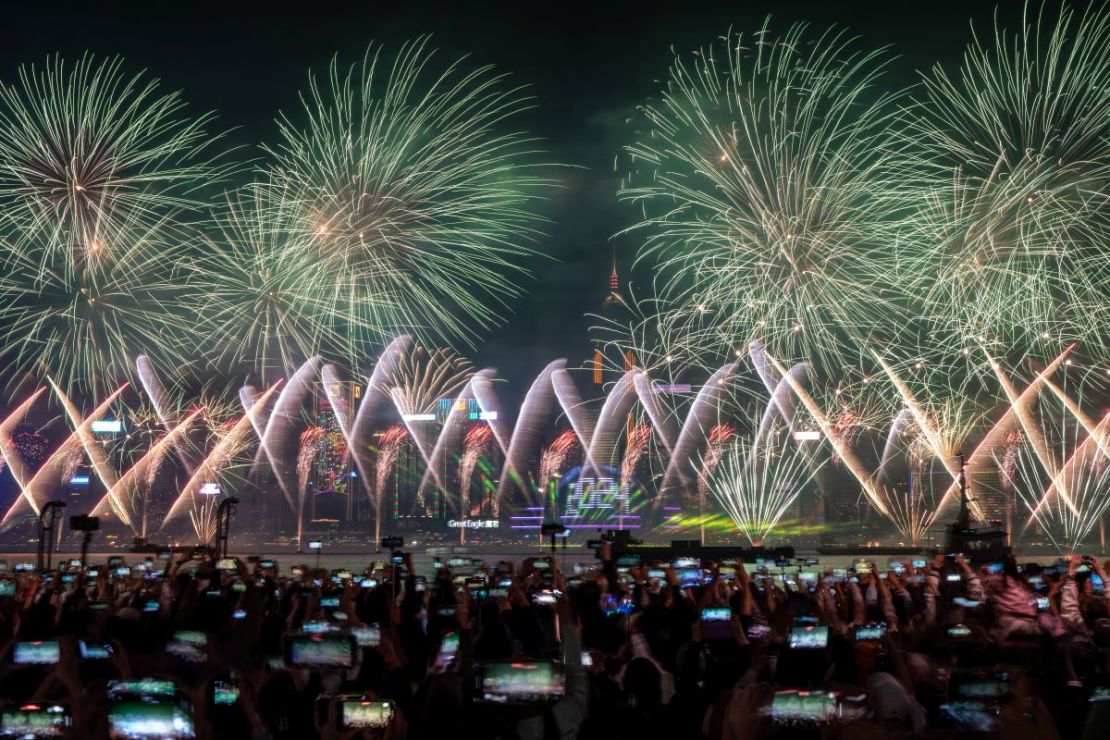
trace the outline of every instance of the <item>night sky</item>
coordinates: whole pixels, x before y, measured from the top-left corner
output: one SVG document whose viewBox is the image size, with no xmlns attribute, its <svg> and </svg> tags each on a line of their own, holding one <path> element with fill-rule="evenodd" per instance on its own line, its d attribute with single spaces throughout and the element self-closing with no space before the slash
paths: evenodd
<svg viewBox="0 0 1110 740">
<path fill-rule="evenodd" d="M 551 160 L 571 166 L 554 172 L 564 186 L 553 195 L 545 213 L 552 221 L 530 267 L 533 276 L 510 318 L 469 354 L 480 365 L 497 366 L 501 376 L 524 384 L 549 360 L 566 356 L 576 366 L 590 353 L 586 312 L 597 310 L 606 293 L 611 249 L 615 248 L 624 282 L 637 244 L 612 236 L 630 221 L 629 206 L 617 203 L 614 158 L 631 138 L 625 120 L 639 102 L 655 93 L 668 67 L 671 47 L 685 52 L 710 42 L 730 29 L 755 31 L 769 13 L 775 30 L 802 19 L 820 30 L 833 23 L 853 29 L 867 47 L 889 45 L 897 57 L 888 78 L 891 85 L 910 84 L 919 70 L 938 62 L 954 67 L 970 35 L 969 20 L 988 33 L 994 11 L 1014 27 L 1022 12 L 1021 2 L 837 2 L 615 2 L 604 0 L 582 3 L 523 0 L 505 3 L 304 2 L 290 5 L 270 2 L 148 2 L 70 4 L 40 1 L 5 7 L 0 39 L 0 78 L 12 80 L 20 63 L 38 61 L 55 51 L 73 59 L 85 51 L 125 57 L 128 71 L 148 70 L 170 89 L 182 89 L 194 112 L 215 111 L 244 158 L 258 156 L 258 143 L 276 139 L 275 115 L 280 109 L 296 115 L 308 68 L 323 70 L 336 52 L 345 63 L 358 62 L 371 39 L 392 46 L 429 32 L 445 60 L 467 54 L 477 63 L 490 63 L 531 88 L 537 106 L 522 123 L 543 139 Z M 649 275 L 642 270 L 633 278 L 645 286 Z"/>
</svg>

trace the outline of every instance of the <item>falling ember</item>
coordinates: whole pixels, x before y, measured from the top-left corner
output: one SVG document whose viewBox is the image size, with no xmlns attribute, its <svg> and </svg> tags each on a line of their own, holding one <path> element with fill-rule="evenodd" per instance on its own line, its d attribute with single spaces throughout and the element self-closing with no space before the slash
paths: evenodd
<svg viewBox="0 0 1110 740">
<path fill-rule="evenodd" d="M 574 431 L 568 429 L 556 437 L 541 453 L 539 477 L 539 489 L 542 495 L 554 495 L 553 489 L 569 455 L 578 444 L 577 436 Z"/>
<path fill-rule="evenodd" d="M 470 497 L 471 477 L 479 459 L 489 453 L 493 439 L 492 428 L 485 424 L 481 424 L 469 430 L 465 436 L 463 450 L 459 465 L 460 504 L 459 511 L 463 517 L 472 516 L 477 513 L 477 507 L 470 506 Z M 466 531 L 464 526 L 461 530 Z"/>
<path fill-rule="evenodd" d="M 375 470 L 375 484 L 372 491 L 368 491 L 375 509 L 375 542 L 380 541 L 381 531 L 381 513 L 386 485 L 400 454 L 401 448 L 408 438 L 408 431 L 402 425 L 393 425 L 380 435 L 376 449 Z"/>
<path fill-rule="evenodd" d="M 621 485 L 626 486 L 630 485 L 635 475 L 636 468 L 646 451 L 652 434 L 652 427 L 646 423 L 634 426 L 627 437 L 627 442 L 621 465 Z"/>
</svg>

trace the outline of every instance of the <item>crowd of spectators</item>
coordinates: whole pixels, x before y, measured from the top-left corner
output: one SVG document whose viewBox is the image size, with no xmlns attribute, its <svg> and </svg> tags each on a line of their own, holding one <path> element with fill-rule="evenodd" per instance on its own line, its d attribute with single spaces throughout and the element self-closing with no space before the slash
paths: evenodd
<svg viewBox="0 0 1110 740">
<path fill-rule="evenodd" d="M 127 564 L 119 562 L 5 574 L 0 583 L 0 699 L 3 703 L 1 733 L 23 737 L 372 738 L 631 740 L 706 738 L 717 740 L 766 737 L 949 737 L 993 732 L 1008 739 L 1110 736 L 1110 620 L 1103 563 L 1076 555 L 1049 565 L 1007 559 L 974 567 L 959 554 L 834 570 L 811 563 L 644 562 L 602 544 L 591 562 L 537 556 L 518 563 L 449 559 L 420 574 L 408 554 L 397 552 L 361 572 L 333 571 L 260 560 L 219 559 L 201 554 Z"/>
</svg>

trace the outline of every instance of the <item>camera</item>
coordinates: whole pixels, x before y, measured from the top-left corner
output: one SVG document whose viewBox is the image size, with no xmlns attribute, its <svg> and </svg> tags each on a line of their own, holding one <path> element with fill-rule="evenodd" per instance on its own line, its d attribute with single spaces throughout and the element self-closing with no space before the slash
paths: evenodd
<svg viewBox="0 0 1110 740">
<path fill-rule="evenodd" d="M 390 536 L 381 538 L 381 547 L 384 549 L 401 549 L 404 545 L 404 539 L 400 536 Z"/>
<path fill-rule="evenodd" d="M 99 527 L 99 518 L 87 515 L 74 515 L 70 517 L 70 527 L 73 531 L 88 532 L 98 531 Z"/>
</svg>

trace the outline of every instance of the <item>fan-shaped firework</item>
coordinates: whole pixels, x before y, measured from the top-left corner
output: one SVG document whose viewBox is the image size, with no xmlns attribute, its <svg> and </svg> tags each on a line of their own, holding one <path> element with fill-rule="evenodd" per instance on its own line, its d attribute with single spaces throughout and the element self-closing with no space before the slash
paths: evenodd
<svg viewBox="0 0 1110 740">
<path fill-rule="evenodd" d="M 757 437 L 737 436 L 723 452 L 719 466 L 709 483 L 709 489 L 731 519 L 737 530 L 754 546 L 762 545 L 791 506 L 813 480 L 821 464 L 813 465 L 788 434 L 769 434 Z"/>
<path fill-rule="evenodd" d="M 514 129 L 514 118 L 531 104 L 518 88 L 506 88 L 504 77 L 483 66 L 468 72 L 462 60 L 439 67 L 426 38 L 403 46 L 392 59 L 378 46 L 370 46 L 361 64 L 344 70 L 335 60 L 325 81 L 310 75 L 303 124 L 284 116 L 280 120 L 281 143 L 269 149 L 275 161 L 270 171 L 273 186 L 291 199 L 298 225 L 313 236 L 311 247 L 323 280 L 328 281 L 347 335 L 356 349 L 397 330 L 412 331 L 434 341 L 468 338 L 497 320 L 496 305 L 519 292 L 513 280 L 536 221 L 531 202 L 545 182 L 536 172 L 530 138 Z"/>
<path fill-rule="evenodd" d="M 191 323 L 179 321 L 185 305 L 172 269 L 173 255 L 187 237 L 185 223 L 199 205 L 198 193 L 221 174 L 204 153 L 214 139 L 203 130 L 208 118 L 187 119 L 179 94 L 160 94 L 156 81 L 123 75 L 120 60 L 100 61 L 88 55 L 72 66 L 55 57 L 41 67 L 21 67 L 18 84 L 0 86 L 0 226 L 5 241 L 0 259 L 0 319 L 5 358 L 13 371 L 49 372 L 66 388 L 101 391 L 129 370 L 129 357 L 141 351 L 180 357 L 168 337 L 191 333 Z"/>
<path fill-rule="evenodd" d="M 782 358 L 841 359 L 848 339 L 866 336 L 875 326 L 896 327 L 897 302 L 889 302 L 886 288 L 893 264 L 885 238 L 890 189 L 885 165 L 889 156 L 889 98 L 873 90 L 884 65 L 881 53 L 857 51 L 843 32 L 831 31 L 812 39 L 799 24 L 776 38 L 767 26 L 751 36 L 732 34 L 690 58 L 676 58 L 660 98 L 641 108 L 646 125 L 628 150 L 633 169 L 620 196 L 642 208 L 642 218 L 627 231 L 643 236 L 641 259 L 652 259 L 659 269 L 661 307 L 667 320 L 710 355 L 760 338 Z"/>
<path fill-rule="evenodd" d="M 1110 74 L 1110 14 L 1093 10 L 1078 18 L 1065 6 L 1057 17 L 1026 19 L 1015 34 L 997 26 L 992 39 L 975 38 L 954 75 L 937 66 L 923 78 L 921 99 L 904 116 L 913 159 L 907 175 L 923 195 L 904 255 L 906 288 L 924 297 L 926 318 L 949 336 L 1002 335 L 1011 346 L 1037 344 L 1042 334 L 1084 340 L 1106 332 L 1108 265 L 1103 248 L 1110 236 L 1110 206 L 1105 189 L 1110 175 L 1110 90 L 1105 83 Z"/>
</svg>

